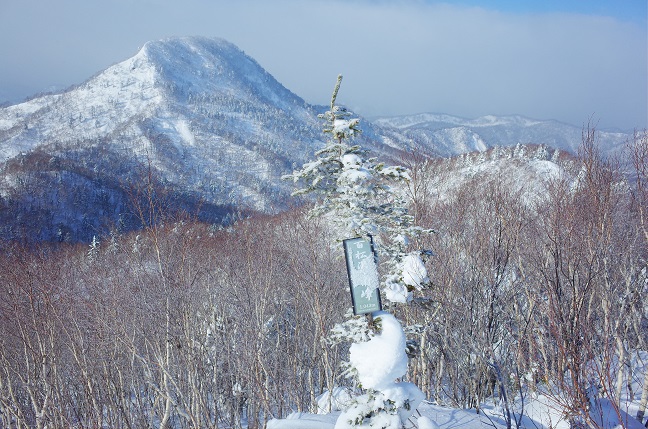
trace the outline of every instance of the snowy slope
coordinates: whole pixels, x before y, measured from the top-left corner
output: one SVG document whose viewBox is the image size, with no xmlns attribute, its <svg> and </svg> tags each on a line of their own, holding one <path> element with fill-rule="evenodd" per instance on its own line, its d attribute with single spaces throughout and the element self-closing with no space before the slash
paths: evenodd
<svg viewBox="0 0 648 429">
<path fill-rule="evenodd" d="M 547 185 L 552 181 L 560 178 L 575 177 L 578 170 L 578 165 L 575 161 L 574 157 L 555 149 L 542 146 L 533 146 L 519 145 L 515 147 L 496 147 L 487 151 L 465 154 L 449 159 L 437 160 L 434 172 L 434 177 L 429 178 L 430 193 L 435 195 L 436 200 L 441 202 L 456 195 L 462 188 L 478 186 L 485 189 L 489 184 L 494 183 L 511 191 L 520 192 L 521 202 L 532 208 L 547 191 Z"/>
</svg>

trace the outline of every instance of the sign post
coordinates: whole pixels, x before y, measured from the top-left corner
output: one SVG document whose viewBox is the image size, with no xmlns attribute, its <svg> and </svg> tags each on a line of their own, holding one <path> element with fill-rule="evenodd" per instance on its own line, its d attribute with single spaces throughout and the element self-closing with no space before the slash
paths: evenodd
<svg viewBox="0 0 648 429">
<path fill-rule="evenodd" d="M 359 237 L 355 238 L 343 240 L 349 281 L 351 293 L 354 314 L 357 315 L 371 313 L 382 310 L 379 289 L 379 279 L 373 246 L 373 241 L 371 237 L 368 238 Z"/>
</svg>

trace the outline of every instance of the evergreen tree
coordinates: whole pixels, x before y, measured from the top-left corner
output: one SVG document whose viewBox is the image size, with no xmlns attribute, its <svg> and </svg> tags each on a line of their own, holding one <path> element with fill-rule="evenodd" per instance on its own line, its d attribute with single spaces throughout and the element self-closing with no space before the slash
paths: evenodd
<svg viewBox="0 0 648 429">
<path fill-rule="evenodd" d="M 415 226 L 399 187 L 410 179 L 408 170 L 400 166 L 388 166 L 369 157 L 368 151 L 351 142 L 360 133 L 359 122 L 347 109 L 335 103 L 343 76 L 338 76 L 328 111 L 319 116 L 325 121 L 324 132 L 330 136 L 324 148 L 315 153 L 316 159 L 286 177 L 303 186 L 292 195 L 313 194 L 317 197 L 311 215 L 328 217 L 336 233 L 336 240 L 361 236 L 372 236 L 376 245 L 377 254 L 385 273 L 381 282 L 382 292 L 388 303 L 405 303 L 412 299 L 412 291 L 424 288 L 429 281 L 421 256 L 427 252 L 410 250 L 413 240 L 429 231 Z M 344 428 L 369 425 L 380 428 L 400 428 L 423 397 L 421 390 L 409 383 L 395 383 L 395 379 L 404 376 L 407 370 L 406 343 L 401 325 L 391 314 L 380 312 L 372 321 L 361 317 L 352 317 L 334 327 L 330 337 L 332 343 L 353 342 L 345 374 L 353 379 L 356 385 L 366 389 L 339 418 L 336 428 Z M 377 345 L 380 349 L 391 348 L 387 353 L 391 355 L 384 363 L 367 367 L 362 364 L 364 356 Z"/>
<path fill-rule="evenodd" d="M 368 157 L 368 152 L 357 145 L 351 144 L 354 137 L 361 133 L 358 119 L 343 107 L 335 103 L 343 76 L 338 76 L 329 110 L 320 116 L 325 122 L 324 132 L 330 135 L 325 147 L 315 153 L 316 159 L 303 165 L 301 169 L 285 177 L 303 186 L 292 195 L 314 194 L 318 197 L 310 215 L 328 217 L 336 231 L 338 240 L 359 236 L 373 235 L 379 259 L 387 272 L 382 281 L 382 291 L 387 301 L 404 303 L 412 299 L 412 290 L 421 290 L 429 282 L 421 256 L 429 252 L 409 250 L 413 241 L 422 234 L 430 232 L 415 225 L 402 195 L 398 190 L 399 186 L 410 179 L 408 170 L 401 166 L 389 166 Z"/>
</svg>

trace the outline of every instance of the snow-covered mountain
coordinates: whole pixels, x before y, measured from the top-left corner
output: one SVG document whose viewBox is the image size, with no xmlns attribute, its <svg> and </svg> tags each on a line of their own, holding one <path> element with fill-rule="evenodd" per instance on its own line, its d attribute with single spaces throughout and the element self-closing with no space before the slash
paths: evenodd
<svg viewBox="0 0 648 429">
<path fill-rule="evenodd" d="M 114 228 L 134 228 L 139 222 L 130 215 L 134 201 L 145 199 L 143 183 L 151 178 L 164 185 L 167 206 L 179 208 L 215 223 L 237 211 L 279 212 L 289 204 L 293 185 L 279 178 L 301 165 L 323 146 L 322 122 L 316 116 L 327 108 L 310 105 L 281 85 L 255 61 L 226 40 L 197 37 L 187 37 L 148 42 L 136 55 L 104 70 L 83 83 L 64 92 L 37 97 L 27 102 L 0 108 L 0 236 L 6 238 L 26 236 L 48 240 L 89 240 Z M 580 129 L 556 123 L 492 117 L 471 121 L 429 114 L 360 122 L 363 130 L 359 143 L 386 161 L 397 160 L 416 150 L 426 155 L 447 156 L 496 146 L 530 142 L 572 149 L 580 142 Z"/>
<path fill-rule="evenodd" d="M 373 119 L 376 125 L 398 129 L 405 137 L 410 139 L 420 146 L 433 149 L 438 155 L 446 157 L 474 151 L 484 151 L 495 146 L 514 146 L 518 144 L 539 144 L 556 148 L 573 153 L 577 152 L 581 140 L 583 128 L 551 120 L 535 120 L 519 116 L 486 116 L 474 119 L 468 119 L 442 114 L 423 113 L 423 114 Z M 607 152 L 614 152 L 630 137 L 628 133 L 603 131 L 598 130 L 599 145 Z"/>
<path fill-rule="evenodd" d="M 295 154 L 306 154 L 318 137 L 318 126 L 311 107 L 278 83 L 255 62 L 234 46 L 222 40 L 184 38 L 148 43 L 133 57 L 109 68 L 79 86 L 64 93 L 36 99 L 0 110 L 0 160 L 6 161 L 38 149 L 53 155 L 69 157 L 71 152 L 107 150 L 138 162 L 150 160 L 153 166 L 167 181 L 212 196 L 213 201 L 222 203 L 221 195 L 237 191 L 236 200 L 250 200 L 255 207 L 264 208 L 268 203 L 260 189 L 265 179 L 276 175 L 275 170 L 293 162 Z M 99 161 L 86 159 L 90 163 Z"/>
<path fill-rule="evenodd" d="M 5 214 L 4 236 L 17 236 L 16 228 L 40 228 L 39 237 L 46 239 L 70 237 L 88 239 L 119 223 L 134 224 L 124 218 L 130 198 L 123 185 L 128 182 L 137 183 L 151 171 L 193 213 L 200 206 L 203 217 L 216 220 L 233 210 L 256 210 L 272 212 L 285 206 L 292 184 L 281 182 L 280 177 L 305 161 L 322 143 L 321 123 L 316 117 L 321 108 L 309 105 L 281 85 L 251 58 L 225 40 L 192 37 L 170 39 L 148 43 L 133 57 L 112 66 L 80 85 L 60 94 L 49 95 L 0 109 L 0 206 Z M 384 146 L 370 129 L 366 143 L 380 153 L 396 153 L 396 149 Z M 16 211 L 21 213 L 18 223 L 12 220 Z"/>
</svg>

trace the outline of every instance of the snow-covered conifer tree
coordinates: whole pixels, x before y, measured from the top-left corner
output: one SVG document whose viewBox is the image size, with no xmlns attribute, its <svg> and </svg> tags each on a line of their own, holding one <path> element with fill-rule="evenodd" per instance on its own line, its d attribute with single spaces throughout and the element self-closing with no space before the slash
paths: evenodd
<svg viewBox="0 0 648 429">
<path fill-rule="evenodd" d="M 317 216 L 327 216 L 336 232 L 336 240 L 371 235 L 374 240 L 379 260 L 385 272 L 381 282 L 381 290 L 388 303 L 405 303 L 412 299 L 412 291 L 424 288 L 429 281 L 421 255 L 425 252 L 411 249 L 412 241 L 427 231 L 415 226 L 404 199 L 398 188 L 404 182 L 410 180 L 408 170 L 400 166 L 388 166 L 369 157 L 367 151 L 351 143 L 354 137 L 360 133 L 359 120 L 343 107 L 335 103 L 343 76 L 338 76 L 329 110 L 320 116 L 325 122 L 324 132 L 330 135 L 325 147 L 315 153 L 316 159 L 286 177 L 302 185 L 293 195 L 314 194 L 318 197 L 310 214 Z M 372 425 L 379 428 L 400 428 L 423 398 L 422 392 L 411 383 L 395 383 L 396 379 L 405 375 L 407 370 L 406 341 L 401 325 L 391 314 L 380 312 L 375 314 L 372 325 L 363 318 L 352 318 L 333 328 L 331 342 L 352 342 L 347 372 L 365 392 L 339 417 L 336 428 Z"/>
<path fill-rule="evenodd" d="M 324 148 L 315 153 L 316 159 L 307 163 L 300 169 L 285 177 L 303 185 L 292 195 L 317 194 L 318 198 L 311 214 L 315 216 L 328 216 L 339 235 L 338 240 L 359 236 L 373 235 L 379 259 L 385 266 L 387 273 L 382 280 L 382 291 L 387 301 L 405 303 L 412 299 L 412 290 L 421 290 L 429 281 L 421 256 L 424 252 L 411 250 L 412 241 L 427 231 L 415 225 L 402 195 L 398 191 L 399 183 L 410 180 L 408 170 L 400 166 L 388 166 L 368 157 L 368 152 L 357 145 L 351 144 L 351 140 L 360 133 L 359 120 L 343 107 L 335 103 L 343 76 L 339 76 L 331 101 L 330 110 L 319 116 L 326 121 L 324 132 L 331 136 Z"/>
</svg>

